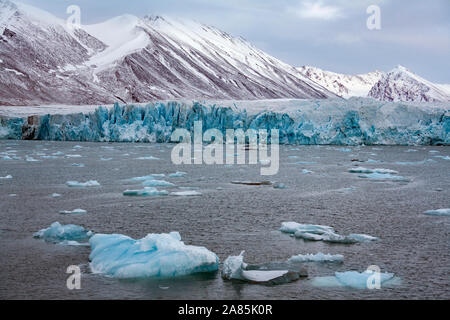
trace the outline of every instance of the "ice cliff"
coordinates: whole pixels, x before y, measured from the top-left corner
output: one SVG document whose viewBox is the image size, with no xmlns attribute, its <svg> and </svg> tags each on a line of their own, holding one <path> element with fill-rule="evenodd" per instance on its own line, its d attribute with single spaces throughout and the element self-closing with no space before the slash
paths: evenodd
<svg viewBox="0 0 450 320">
<path fill-rule="evenodd" d="M 116 105 L 108 107 L 99 107 L 94 111 L 85 112 L 79 107 L 73 107 L 73 113 L 55 114 L 61 111 L 60 107 L 55 112 L 48 112 L 49 108 L 45 108 L 47 114 L 23 116 L 24 108 L 16 115 L 11 107 L 0 110 L 0 139 L 10 139 L 76 141 L 147 142 L 169 142 L 171 134 L 176 128 L 184 128 L 193 132 L 194 121 L 202 121 L 204 131 L 211 128 L 220 129 L 224 134 L 226 129 L 279 129 L 280 144 L 300 144 L 305 145 L 326 144 L 341 145 L 378 144 L 401 145 L 450 145 L 450 105 L 443 103 L 425 104 L 382 102 L 364 98 L 353 98 L 349 100 L 338 99 L 318 100 L 282 100 L 198 102 L 158 102 L 145 105 Z"/>
</svg>

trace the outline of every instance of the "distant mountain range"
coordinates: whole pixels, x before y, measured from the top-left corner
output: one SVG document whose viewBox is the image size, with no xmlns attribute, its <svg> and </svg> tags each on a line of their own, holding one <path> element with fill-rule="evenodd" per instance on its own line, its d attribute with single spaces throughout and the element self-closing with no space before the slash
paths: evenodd
<svg viewBox="0 0 450 320">
<path fill-rule="evenodd" d="M 342 75 L 310 67 L 295 68 L 261 51 L 242 38 L 235 38 L 213 27 L 190 21 L 184 21 L 158 16 L 146 17 L 142 19 L 129 15 L 120 16 L 99 24 L 82 26 L 75 29 L 68 28 L 65 21 L 35 7 L 6 0 L 0 0 L 0 105 L 81 104 L 104 104 L 119 101 L 126 103 L 174 99 L 213 99 L 246 100 L 289 98 L 306 98 L 323 99 L 337 97 L 366 96 L 389 101 L 405 100 L 410 101 L 450 101 L 448 87 L 433 84 L 407 71 L 384 73 L 378 71 L 358 76 Z"/>
</svg>

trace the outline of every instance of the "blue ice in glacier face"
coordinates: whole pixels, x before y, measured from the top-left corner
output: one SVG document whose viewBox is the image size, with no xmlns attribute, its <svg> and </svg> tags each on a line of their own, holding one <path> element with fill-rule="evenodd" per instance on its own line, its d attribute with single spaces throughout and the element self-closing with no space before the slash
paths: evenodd
<svg viewBox="0 0 450 320">
<path fill-rule="evenodd" d="M 107 275 L 118 278 L 169 278 L 197 273 L 218 271 L 219 259 L 216 254 L 203 247 L 189 245 L 185 245 L 181 240 L 181 235 L 177 232 L 172 232 L 168 234 L 150 234 L 141 239 L 136 240 L 124 235 L 110 234 L 97 234 L 90 239 L 91 250 L 90 257 L 90 267 L 93 272 Z"/>
<path fill-rule="evenodd" d="M 76 241 L 78 242 L 83 241 L 87 241 L 94 233 L 80 226 L 74 225 L 73 224 L 63 225 L 58 222 L 53 222 L 49 228 L 43 229 L 35 233 L 34 236 L 36 238 L 42 239 L 48 242 L 59 243 L 66 241 Z"/>
<path fill-rule="evenodd" d="M 399 145 L 450 145 L 450 108 L 444 104 L 417 104 L 398 102 L 388 103 L 362 98 L 350 99 L 304 100 L 213 102 L 158 102 L 145 105 L 129 105 L 121 106 L 117 104 L 110 108 L 100 107 L 94 112 L 63 115 L 49 115 L 33 116 L 29 125 L 27 119 L 0 117 L 0 139 L 23 139 L 86 141 L 139 142 L 169 142 L 173 131 L 178 128 L 184 128 L 193 133 L 194 121 L 201 121 L 204 130 L 215 128 L 225 133 L 226 129 L 265 129 L 269 131 L 269 141 L 271 128 L 279 130 L 280 143 L 310 145 L 322 144 L 341 145 L 374 145 L 378 144 Z"/>
</svg>

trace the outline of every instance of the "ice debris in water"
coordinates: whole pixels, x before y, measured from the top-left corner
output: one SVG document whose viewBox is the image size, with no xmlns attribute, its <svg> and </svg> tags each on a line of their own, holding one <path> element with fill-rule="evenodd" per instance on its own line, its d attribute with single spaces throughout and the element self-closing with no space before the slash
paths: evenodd
<svg viewBox="0 0 450 320">
<path fill-rule="evenodd" d="M 77 187 L 81 188 L 88 187 L 97 187 L 101 185 L 96 181 L 94 180 L 90 180 L 86 182 L 70 181 L 66 182 L 66 185 L 69 187 Z"/>
<path fill-rule="evenodd" d="M 51 197 L 56 198 L 57 198 L 61 197 L 61 194 L 55 193 L 54 192 L 51 196 Z"/>
<path fill-rule="evenodd" d="M 142 239 L 136 240 L 124 235 L 113 234 L 109 235 L 105 234 L 97 234 L 90 239 L 91 250 L 90 257 L 91 262 L 90 267 L 93 272 L 107 275 L 118 278 L 169 278 L 191 274 L 205 272 L 213 272 L 218 270 L 219 263 L 219 259 L 216 254 L 203 247 L 189 245 L 185 245 L 181 240 L 181 235 L 177 232 L 172 232 L 169 234 L 150 234 Z"/>
<path fill-rule="evenodd" d="M 303 169 L 302 172 L 304 174 L 311 174 L 314 172 L 306 169 Z"/>
<path fill-rule="evenodd" d="M 192 190 L 186 190 L 188 191 L 174 192 L 170 193 L 170 195 L 175 196 L 201 196 L 202 194 L 202 193 Z"/>
<path fill-rule="evenodd" d="M 137 160 L 158 160 L 160 159 L 152 156 L 146 156 L 144 157 L 138 157 Z"/>
<path fill-rule="evenodd" d="M 160 186 L 171 187 L 175 186 L 174 184 L 163 180 L 148 180 L 143 182 L 143 186 L 148 187 L 155 187 Z"/>
<path fill-rule="evenodd" d="M 296 238 L 300 238 L 305 240 L 314 241 L 323 241 L 333 243 L 351 244 L 359 242 L 374 241 L 379 239 L 368 235 L 360 234 L 351 234 L 347 236 L 339 235 L 335 231 L 332 227 L 319 225 L 301 224 L 294 222 L 283 222 L 280 231 L 286 233 L 293 234 Z"/>
<path fill-rule="evenodd" d="M 281 183 L 274 183 L 273 186 L 273 188 L 278 189 L 287 189 L 287 186 L 285 184 Z"/>
<path fill-rule="evenodd" d="M 450 156 L 434 156 L 435 158 L 439 158 L 445 160 L 450 160 Z"/>
<path fill-rule="evenodd" d="M 239 256 L 229 256 L 225 261 L 223 265 L 222 272 L 222 278 L 226 280 L 239 280 L 248 282 L 253 283 L 270 284 L 274 284 L 285 283 L 297 280 L 301 275 L 299 272 L 291 271 L 287 269 L 285 270 L 248 270 L 248 266 L 243 260 L 244 252 L 243 250 Z"/>
<path fill-rule="evenodd" d="M 373 272 L 367 271 L 361 273 L 356 271 L 349 271 L 345 272 L 335 272 L 335 277 L 337 281 L 340 285 L 352 288 L 359 289 L 367 289 L 371 283 L 371 279 L 368 278 L 375 276 Z M 380 284 L 386 283 L 388 281 L 394 278 L 394 273 L 380 273 Z"/>
<path fill-rule="evenodd" d="M 136 177 L 129 179 L 129 181 L 137 182 L 144 181 L 152 180 L 158 177 L 165 177 L 165 175 L 163 174 L 149 174 L 151 175 Z"/>
<path fill-rule="evenodd" d="M 136 190 L 125 190 L 123 193 L 124 196 L 160 196 L 158 195 L 164 196 L 169 194 L 168 191 L 164 190 L 159 191 L 159 190 L 153 187 L 145 187 L 144 189 Z"/>
<path fill-rule="evenodd" d="M 26 161 L 29 162 L 38 162 L 40 161 L 30 156 L 26 156 Z"/>
<path fill-rule="evenodd" d="M 86 210 L 80 209 L 76 209 L 71 211 L 66 210 L 58 212 L 61 214 L 86 214 L 87 212 Z"/>
<path fill-rule="evenodd" d="M 379 173 L 375 172 L 373 173 L 366 174 L 362 175 L 360 175 L 357 177 L 364 178 L 365 178 L 373 180 L 388 180 L 405 181 L 409 181 L 409 180 L 401 176 L 391 175 L 393 174 L 387 173 Z"/>
<path fill-rule="evenodd" d="M 12 179 L 13 178 L 12 175 L 7 175 L 3 177 L 0 177 L 0 179 L 4 179 L 4 180 L 8 179 Z"/>
<path fill-rule="evenodd" d="M 59 243 L 65 241 L 85 241 L 89 239 L 93 234 L 93 232 L 85 229 L 83 227 L 71 224 L 66 225 L 62 225 L 58 222 L 53 222 L 49 228 L 43 229 L 35 233 L 34 236 L 36 238 L 42 239 L 48 242 Z"/>
<path fill-rule="evenodd" d="M 429 210 L 425 212 L 426 215 L 441 216 L 450 216 L 450 208 L 443 208 L 445 209 Z"/>
<path fill-rule="evenodd" d="M 73 163 L 72 166 L 75 167 L 81 167 L 79 168 L 85 167 L 85 165 L 80 163 L 81 164 L 75 163 Z"/>
<path fill-rule="evenodd" d="M 369 174 L 373 173 L 384 174 L 398 174 L 398 172 L 394 170 L 378 168 L 376 169 L 369 169 L 362 167 L 357 167 L 349 169 L 350 174 L 351 173 L 364 173 Z"/>
<path fill-rule="evenodd" d="M 184 172 L 178 172 L 178 171 L 175 173 L 169 174 L 168 177 L 172 178 L 183 177 L 188 173 Z"/>
<path fill-rule="evenodd" d="M 316 254 L 307 254 L 303 255 L 301 254 L 294 256 L 293 256 L 287 261 L 292 262 L 343 262 L 344 258 L 344 256 L 339 254 L 336 255 L 326 254 L 320 252 Z"/>
</svg>

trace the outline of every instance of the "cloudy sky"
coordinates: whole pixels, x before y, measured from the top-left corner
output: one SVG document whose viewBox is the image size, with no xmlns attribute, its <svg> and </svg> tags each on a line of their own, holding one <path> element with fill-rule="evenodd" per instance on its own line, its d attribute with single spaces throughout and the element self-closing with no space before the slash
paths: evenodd
<svg viewBox="0 0 450 320">
<path fill-rule="evenodd" d="M 82 11 L 82 24 L 96 23 L 127 12 L 141 17 L 147 14 L 160 14 L 191 19 L 215 26 L 235 36 L 242 36 L 264 51 L 294 66 L 311 65 L 340 73 L 365 73 L 376 69 L 387 71 L 400 64 L 429 80 L 440 83 L 450 83 L 450 0 L 444 0 L 289 0 L 96 0 L 20 0 L 24 2 L 42 8 L 62 18 L 66 17 L 66 7 L 72 4 L 79 5 Z M 377 4 L 381 10 L 381 30 L 369 30 L 365 24 L 370 15 L 366 12 L 368 5 Z"/>
</svg>

